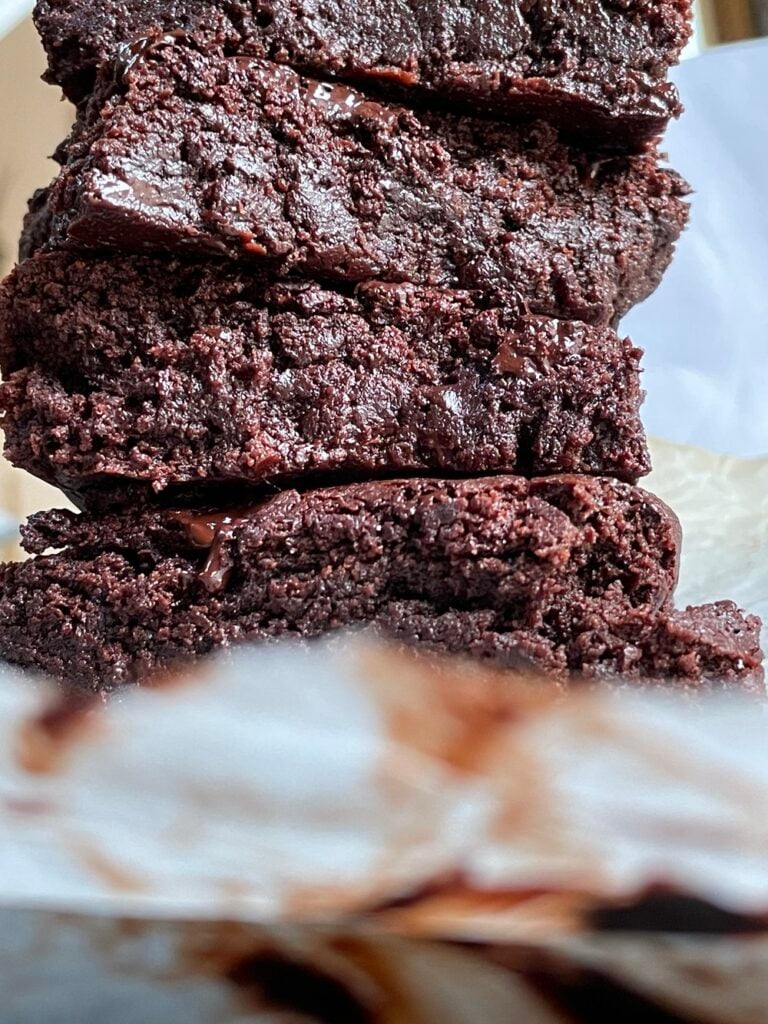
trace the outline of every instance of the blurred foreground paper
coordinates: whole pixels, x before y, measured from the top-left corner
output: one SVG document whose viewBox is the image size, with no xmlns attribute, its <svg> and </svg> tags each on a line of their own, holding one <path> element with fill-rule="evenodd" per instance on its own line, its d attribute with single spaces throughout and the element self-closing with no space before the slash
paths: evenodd
<svg viewBox="0 0 768 1024">
<path fill-rule="evenodd" d="M 0 972 L 6 1021 L 162 1021 L 164 1013 L 189 1021 L 458 1022 L 595 1020 L 573 1014 L 573 1000 L 608 991 L 619 1012 L 657 1003 L 681 1020 L 757 1024 L 768 997 L 768 941 L 761 938 L 768 909 L 768 757 L 762 706 L 724 697 L 701 705 L 660 696 L 581 692 L 565 702 L 541 682 L 448 662 L 432 662 L 357 641 L 312 647 L 240 652 L 209 665 L 187 682 L 128 694 L 118 703 L 41 716 L 41 695 L 26 681 L 8 679 L 2 690 L 0 777 Z"/>
</svg>

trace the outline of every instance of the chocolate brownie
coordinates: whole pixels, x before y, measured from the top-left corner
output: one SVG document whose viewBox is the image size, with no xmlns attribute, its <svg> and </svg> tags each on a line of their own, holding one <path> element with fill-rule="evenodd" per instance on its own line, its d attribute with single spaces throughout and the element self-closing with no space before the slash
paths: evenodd
<svg viewBox="0 0 768 1024">
<path fill-rule="evenodd" d="M 134 487 L 146 495 L 186 485 L 256 484 L 311 474 L 375 475 L 425 471 L 457 472 L 590 473 L 635 480 L 649 470 L 649 459 L 640 417 L 639 351 L 608 328 L 531 316 L 473 293 L 369 282 L 348 295 L 313 283 L 269 283 L 230 265 L 192 264 L 141 257 L 82 259 L 59 253 L 36 257 L 17 268 L 0 289 L 0 363 L 7 380 L 0 390 L 7 454 L 12 462 L 62 487 L 90 508 L 124 500 Z"/>
<path fill-rule="evenodd" d="M 535 116 L 600 139 L 612 146 L 641 144 L 663 131 L 668 119 L 681 111 L 677 93 L 666 80 L 668 69 L 677 61 L 690 32 L 690 0 L 436 0 L 346 3 L 339 0 L 117 0 L 37 0 L 36 21 L 50 59 L 50 80 L 60 83 L 71 98 L 79 101 L 92 87 L 96 68 L 118 55 L 122 45 L 141 45 L 140 38 L 182 29 L 206 48 L 274 60 L 323 77 L 331 76 L 407 96 L 414 102 L 461 104 L 494 112 L 501 119 Z"/>
<path fill-rule="evenodd" d="M 537 667 L 566 683 L 572 677 L 670 680 L 686 687 L 721 681 L 758 688 L 761 678 L 758 619 L 744 617 L 730 603 L 678 613 L 670 605 L 677 574 L 679 524 L 659 499 L 629 485 L 600 478 L 564 476 L 530 480 L 518 477 L 453 480 L 419 479 L 371 482 L 306 492 L 285 491 L 256 507 L 228 512 L 137 511 L 97 518 L 56 511 L 35 516 L 25 530 L 26 547 L 39 557 L 0 569 L 0 656 L 84 687 L 106 688 L 149 678 L 153 673 L 235 642 L 314 636 L 353 625 L 373 624 L 390 636 L 435 650 L 487 658 L 503 665 Z"/>
<path fill-rule="evenodd" d="M 53 214 L 49 202 L 49 188 L 37 188 L 28 202 L 28 207 L 19 244 L 18 255 L 19 262 L 32 257 L 38 251 L 46 247 L 52 234 Z"/>
<path fill-rule="evenodd" d="M 541 123 L 515 128 L 473 118 L 419 113 L 376 102 L 348 88 L 309 81 L 276 64 L 245 58 L 213 58 L 177 42 L 150 47 L 125 71 L 121 87 L 110 83 L 95 95 L 62 153 L 65 164 L 48 197 L 52 220 L 50 246 L 224 257 L 282 274 L 290 272 L 342 283 L 376 279 L 429 286 L 511 291 L 520 296 L 534 313 L 593 321 L 614 319 L 646 296 L 657 286 L 686 220 L 685 185 L 677 175 L 660 167 L 654 155 L 602 159 L 562 143 L 552 128 Z M 38 210 L 27 229 L 37 233 Z"/>
</svg>

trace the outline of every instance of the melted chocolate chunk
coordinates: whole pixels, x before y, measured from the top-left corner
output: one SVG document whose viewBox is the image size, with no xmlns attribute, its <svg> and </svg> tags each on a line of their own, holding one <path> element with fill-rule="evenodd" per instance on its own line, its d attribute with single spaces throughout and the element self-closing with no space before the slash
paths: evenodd
<svg viewBox="0 0 768 1024">
<path fill-rule="evenodd" d="M 257 515 L 262 505 L 257 505 L 239 512 L 203 512 L 197 513 L 187 510 L 171 513 L 186 529 L 191 545 L 208 551 L 208 557 L 199 577 L 208 592 L 214 594 L 222 592 L 228 585 L 234 565 L 230 547 L 234 540 L 238 531 L 244 527 L 250 519 Z"/>
</svg>

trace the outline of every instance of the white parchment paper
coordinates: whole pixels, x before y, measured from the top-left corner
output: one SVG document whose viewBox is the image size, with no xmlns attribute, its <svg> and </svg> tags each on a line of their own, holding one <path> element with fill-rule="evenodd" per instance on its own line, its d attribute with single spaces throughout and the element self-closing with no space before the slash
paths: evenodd
<svg viewBox="0 0 768 1024">
<path fill-rule="evenodd" d="M 673 73 L 686 105 L 686 114 L 670 128 L 663 144 L 671 163 L 693 186 L 691 225 L 679 244 L 676 257 L 657 293 L 628 316 L 622 326 L 646 351 L 646 424 L 653 435 L 727 454 L 747 456 L 768 455 L 768 208 L 764 197 L 768 163 L 768 40 L 717 48 L 683 64 Z"/>
</svg>

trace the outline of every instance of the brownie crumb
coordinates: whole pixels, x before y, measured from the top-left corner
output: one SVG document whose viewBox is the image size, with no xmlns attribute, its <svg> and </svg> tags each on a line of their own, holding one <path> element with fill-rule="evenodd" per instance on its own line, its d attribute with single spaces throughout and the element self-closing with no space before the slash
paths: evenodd
<svg viewBox="0 0 768 1024">
<path fill-rule="evenodd" d="M 669 119 L 681 111 L 677 90 L 667 80 L 668 69 L 676 63 L 692 29 L 690 0 L 623 0 L 618 4 L 599 0 L 558 0 L 537 4 L 526 0 L 415 0 L 393 4 L 328 0 L 321 4 L 298 4 L 293 0 L 228 0 L 37 0 L 35 19 L 49 57 L 49 80 L 61 84 L 72 100 L 79 101 L 92 89 L 97 70 L 123 52 L 127 61 L 153 36 L 182 31 L 202 49 L 275 60 L 322 77 L 334 77 L 408 99 L 411 103 L 447 104 L 488 111 L 503 121 L 538 116 L 609 147 L 639 147 L 661 134 Z"/>
</svg>

